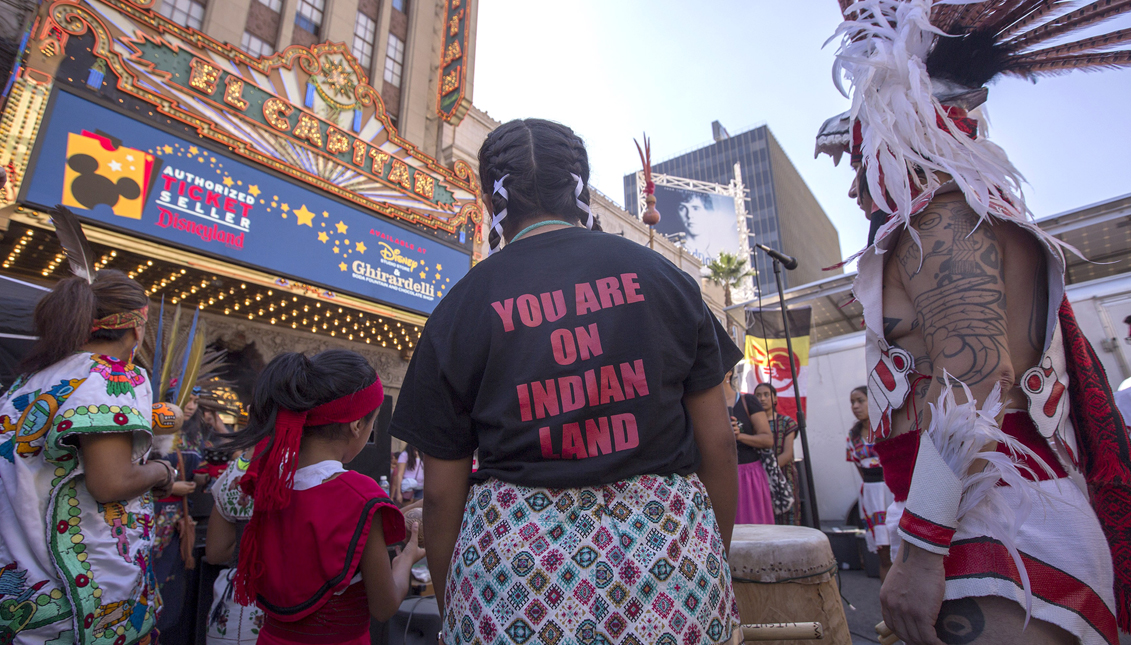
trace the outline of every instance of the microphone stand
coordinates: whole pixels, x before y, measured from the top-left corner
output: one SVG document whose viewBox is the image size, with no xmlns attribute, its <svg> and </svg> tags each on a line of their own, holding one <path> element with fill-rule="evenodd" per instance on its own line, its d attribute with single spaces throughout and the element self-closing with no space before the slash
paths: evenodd
<svg viewBox="0 0 1131 645">
<path fill-rule="evenodd" d="M 799 388 L 797 370 L 795 364 L 789 323 L 788 319 L 781 273 L 781 263 L 776 258 L 772 258 L 780 304 L 787 347 L 788 358 L 795 398 L 797 405 L 797 416 L 798 432 L 802 443 L 802 447 L 805 457 L 805 480 L 808 496 L 807 502 L 809 507 L 813 528 L 820 530 L 820 521 L 816 501 L 812 470 L 812 456 L 809 447 L 806 424 Z"/>
</svg>

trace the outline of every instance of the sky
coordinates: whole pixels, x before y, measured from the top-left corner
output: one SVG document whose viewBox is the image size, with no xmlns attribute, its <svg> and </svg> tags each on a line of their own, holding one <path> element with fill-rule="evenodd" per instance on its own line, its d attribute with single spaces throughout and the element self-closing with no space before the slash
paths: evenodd
<svg viewBox="0 0 1131 645">
<path fill-rule="evenodd" d="M 813 159 L 814 137 L 823 120 L 850 107 L 832 84 L 831 70 L 836 42 L 821 48 L 841 20 L 836 0 L 568 0 L 479 0 L 473 103 L 501 122 L 533 116 L 567 124 L 585 140 L 589 154 L 592 186 L 623 206 L 623 176 L 641 168 L 633 139 L 648 133 L 655 163 L 711 143 L 711 122 L 718 119 L 732 135 L 767 123 L 839 232 L 844 258 L 865 246 L 868 224 L 847 193 L 852 174 L 845 159 L 837 168 L 828 156 Z M 1029 183 L 1024 189 L 1030 209 L 1040 218 L 1131 193 L 1131 68 L 1044 78 L 1036 84 L 1008 77 L 991 84 L 988 105 L 990 139 L 1002 146 Z M 1100 31 L 1131 27 L 1131 16 L 1105 23 Z"/>
</svg>

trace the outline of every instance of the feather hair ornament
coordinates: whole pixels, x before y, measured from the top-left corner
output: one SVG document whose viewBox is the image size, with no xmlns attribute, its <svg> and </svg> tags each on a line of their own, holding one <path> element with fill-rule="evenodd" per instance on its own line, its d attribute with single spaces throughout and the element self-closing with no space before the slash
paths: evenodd
<svg viewBox="0 0 1131 645">
<path fill-rule="evenodd" d="M 95 256 L 85 235 L 78 217 L 70 209 L 58 204 L 50 213 L 52 222 L 55 228 L 56 234 L 66 254 L 73 274 L 84 279 L 89 283 L 93 282 L 96 273 L 95 262 Z"/>
</svg>

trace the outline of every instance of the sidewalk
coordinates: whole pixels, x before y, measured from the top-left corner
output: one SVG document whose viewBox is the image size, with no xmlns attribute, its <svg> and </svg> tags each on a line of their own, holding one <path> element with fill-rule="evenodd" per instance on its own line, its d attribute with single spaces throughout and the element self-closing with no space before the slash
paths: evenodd
<svg viewBox="0 0 1131 645">
<path fill-rule="evenodd" d="M 842 597 L 847 601 L 844 607 L 853 645 L 866 645 L 879 643 L 874 628 L 882 619 L 879 601 L 880 583 L 879 578 L 868 578 L 863 570 L 841 571 L 840 580 Z"/>
</svg>

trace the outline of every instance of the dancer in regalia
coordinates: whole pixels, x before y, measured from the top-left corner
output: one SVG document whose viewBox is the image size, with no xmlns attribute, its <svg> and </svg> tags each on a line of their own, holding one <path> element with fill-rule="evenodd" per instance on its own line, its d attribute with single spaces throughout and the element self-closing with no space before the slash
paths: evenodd
<svg viewBox="0 0 1131 645">
<path fill-rule="evenodd" d="M 256 641 L 262 644 L 285 645 L 306 643 L 364 645 L 370 643 L 370 618 L 386 621 L 395 614 L 410 589 L 410 567 L 425 554 L 417 544 L 418 530 L 415 523 L 403 551 L 390 561 L 387 547 L 405 539 L 405 518 L 373 478 L 343 468 L 368 444 L 383 397 L 383 385 L 371 365 L 357 352 L 333 348 L 310 357 L 297 353 L 280 354 L 268 364 L 257 381 L 247 427 L 232 437 L 231 449 L 255 447 L 254 456 L 238 486 L 252 498 L 251 518 L 240 537 L 237 572 L 234 577 L 234 598 L 245 607 L 255 601 L 266 615 Z"/>
<path fill-rule="evenodd" d="M 1128 2 L 1063 3 L 1052 0 L 1004 0 L 958 4 L 923 0 L 843 0 L 836 78 L 850 83 L 851 111 L 827 121 L 818 136 L 817 152 L 850 156 L 858 177 L 853 192 L 873 224 L 868 248 L 860 254 L 854 292 L 864 307 L 869 393 L 869 436 L 881 458 L 886 481 L 904 510 L 898 524 L 902 541 L 880 595 L 886 624 L 907 643 L 1117 643 L 1117 627 L 1131 628 L 1131 501 L 1131 448 L 1100 363 L 1077 326 L 1064 293 L 1065 246 L 1035 225 L 1020 190 L 1021 178 L 1002 150 L 985 139 L 979 112 L 988 95 L 984 85 L 1000 73 L 1032 78 L 1079 68 L 1127 65 L 1131 51 L 1098 51 L 1130 40 L 1128 29 L 1067 44 L 1061 37 L 1130 9 Z"/>
<path fill-rule="evenodd" d="M 35 308 L 35 324 L 38 340 L 22 365 L 23 373 L 0 400 L 0 642 L 17 644 L 78 643 L 89 645 L 149 643 L 159 605 L 150 554 L 154 522 L 153 497 L 167 495 L 176 474 L 167 462 L 146 460 L 151 444 L 152 397 L 148 375 L 132 361 L 145 330 L 149 300 L 142 286 L 119 271 L 94 269 L 94 257 L 75 216 L 62 208 L 52 215 L 75 275 L 59 281 Z"/>
</svg>

